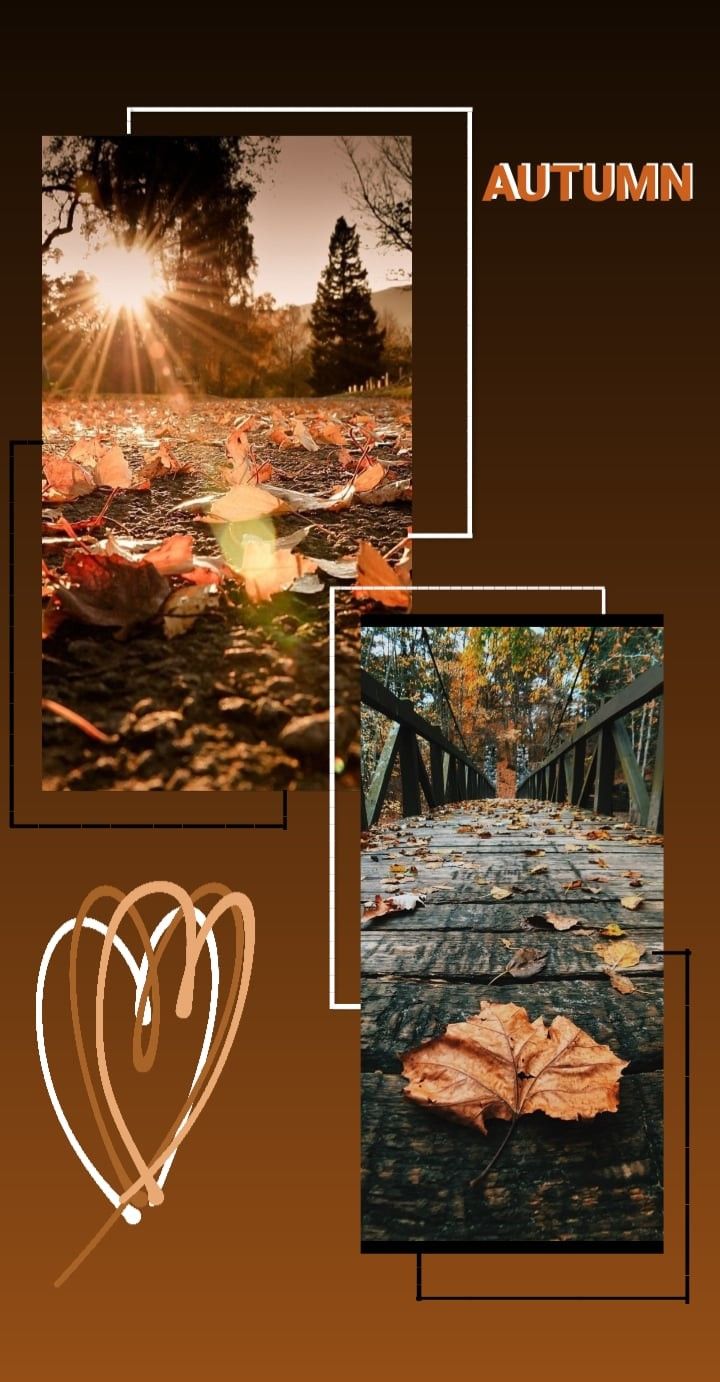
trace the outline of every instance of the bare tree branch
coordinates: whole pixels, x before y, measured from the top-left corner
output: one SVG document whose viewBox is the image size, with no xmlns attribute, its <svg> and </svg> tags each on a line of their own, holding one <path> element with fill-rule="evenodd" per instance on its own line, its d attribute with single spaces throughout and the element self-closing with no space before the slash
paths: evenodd
<svg viewBox="0 0 720 1382">
<path fill-rule="evenodd" d="M 354 172 L 354 183 L 350 190 L 355 207 L 375 228 L 380 246 L 406 251 L 412 251 L 412 143 L 409 136 L 386 136 L 372 140 L 372 153 L 364 157 L 359 154 L 357 143 L 349 137 L 341 136 L 340 143 Z"/>
</svg>

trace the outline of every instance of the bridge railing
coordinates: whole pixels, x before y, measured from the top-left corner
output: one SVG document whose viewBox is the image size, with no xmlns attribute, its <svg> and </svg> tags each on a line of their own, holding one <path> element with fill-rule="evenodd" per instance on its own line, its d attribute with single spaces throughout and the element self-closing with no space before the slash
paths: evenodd
<svg viewBox="0 0 720 1382">
<path fill-rule="evenodd" d="M 431 809 L 447 803 L 495 796 L 494 786 L 476 763 L 446 737 L 438 727 L 416 712 L 410 700 L 398 697 L 368 672 L 361 669 L 361 700 L 363 704 L 385 716 L 392 724 L 376 765 L 368 790 L 362 794 L 362 817 L 364 830 L 377 821 L 386 797 L 394 766 L 399 756 L 402 791 L 403 816 L 419 815 L 421 811 L 421 792 Z M 420 738 L 429 744 L 430 769 L 429 773 L 420 750 Z"/>
<path fill-rule="evenodd" d="M 619 761 L 637 821 L 653 830 L 662 830 L 664 789 L 663 668 L 656 664 L 606 702 L 517 785 L 518 797 L 540 799 L 592 807 L 599 814 L 612 814 L 616 766 Z M 623 719 L 630 712 L 655 698 L 660 701 L 656 751 L 651 786 L 649 792 Z"/>
</svg>

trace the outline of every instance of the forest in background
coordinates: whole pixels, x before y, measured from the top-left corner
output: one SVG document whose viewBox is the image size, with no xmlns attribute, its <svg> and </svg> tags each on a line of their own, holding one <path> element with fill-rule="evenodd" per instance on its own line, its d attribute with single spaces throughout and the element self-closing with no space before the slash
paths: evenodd
<svg viewBox="0 0 720 1382">
<path fill-rule="evenodd" d="M 496 783 L 498 795 L 514 795 L 516 778 L 523 776 L 607 700 L 663 657 L 663 629 L 650 627 L 430 627 L 364 627 L 362 633 L 362 665 L 398 696 L 410 699 L 419 714 L 439 725 L 446 737 L 469 753 Z M 628 730 L 641 770 L 648 771 L 653 761 L 658 719 L 658 707 L 650 702 L 628 716 Z M 363 778 L 368 783 L 387 731 L 388 720 L 363 706 L 362 716 Z"/>
</svg>

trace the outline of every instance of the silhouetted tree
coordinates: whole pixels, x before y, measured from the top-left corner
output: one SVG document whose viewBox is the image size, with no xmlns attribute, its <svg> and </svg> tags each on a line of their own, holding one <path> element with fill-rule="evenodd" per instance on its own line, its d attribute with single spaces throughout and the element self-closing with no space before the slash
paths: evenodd
<svg viewBox="0 0 720 1382">
<path fill-rule="evenodd" d="M 274 158 L 278 144 L 276 138 L 132 136 L 110 138 L 99 136 L 51 136 L 44 144 L 42 188 L 44 200 L 43 255 L 56 248 L 57 239 L 79 227 L 88 237 L 109 229 L 120 243 L 130 246 L 138 242 L 162 255 L 169 280 L 218 286 L 227 294 L 245 294 L 254 262 L 249 210 L 263 166 Z"/>
<path fill-rule="evenodd" d="M 330 242 L 328 263 L 322 274 L 311 316 L 312 346 L 312 385 L 318 395 L 344 391 L 352 384 L 359 384 L 381 373 L 384 339 L 372 302 L 366 272 L 360 260 L 358 232 L 341 217 L 337 220 Z"/>
</svg>

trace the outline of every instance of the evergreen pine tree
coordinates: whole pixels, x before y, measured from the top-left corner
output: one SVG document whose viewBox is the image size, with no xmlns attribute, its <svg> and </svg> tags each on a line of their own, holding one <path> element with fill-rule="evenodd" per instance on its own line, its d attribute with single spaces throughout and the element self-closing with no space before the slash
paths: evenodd
<svg viewBox="0 0 720 1382">
<path fill-rule="evenodd" d="M 337 220 L 330 242 L 328 263 L 322 274 L 310 319 L 312 334 L 312 385 L 316 393 L 322 395 L 344 391 L 352 384 L 360 384 L 381 373 L 385 332 L 379 327 L 364 269 L 359 257 L 359 237 L 356 229 L 341 217 Z"/>
</svg>

